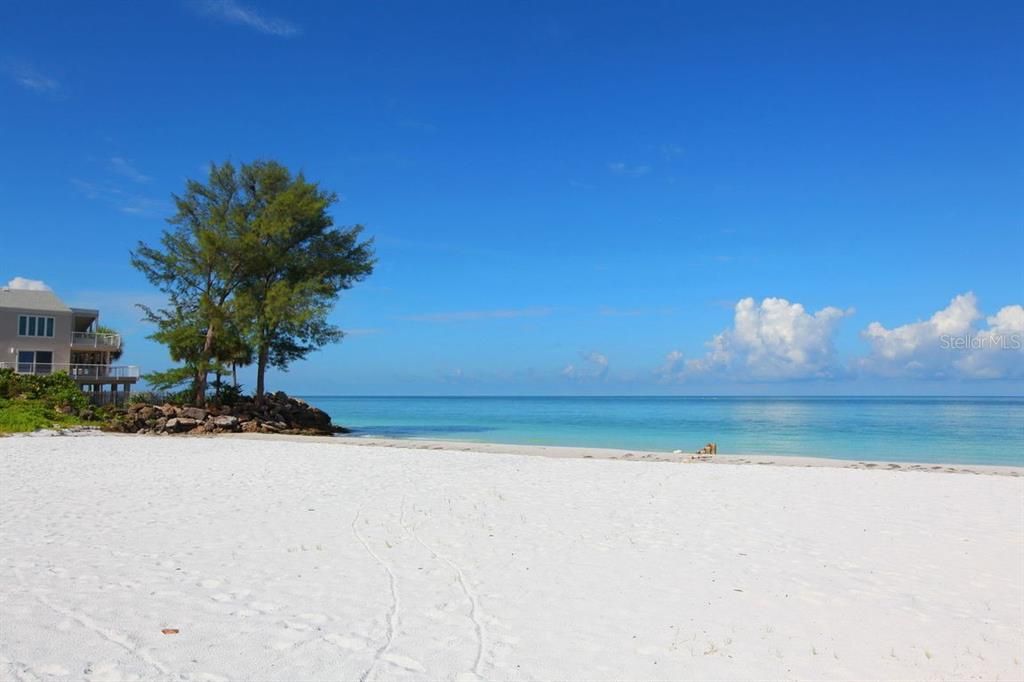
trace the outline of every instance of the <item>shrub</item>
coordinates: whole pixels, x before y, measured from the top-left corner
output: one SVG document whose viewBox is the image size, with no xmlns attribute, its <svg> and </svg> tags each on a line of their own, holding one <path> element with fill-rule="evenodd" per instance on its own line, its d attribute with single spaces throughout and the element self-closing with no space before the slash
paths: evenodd
<svg viewBox="0 0 1024 682">
<path fill-rule="evenodd" d="M 48 428 L 54 426 L 68 426 L 80 423 L 78 419 L 70 415 L 66 415 L 55 412 L 53 408 L 41 400 L 18 400 L 14 401 L 0 398 L 0 433 L 27 432 L 42 428 Z"/>
<path fill-rule="evenodd" d="M 77 384 L 67 373 L 61 372 L 42 375 L 26 374 L 18 374 L 9 369 L 1 369 L 0 374 L 0 398 L 11 400 L 37 400 L 53 409 L 69 408 L 74 411 L 82 409 L 89 403 Z"/>
<path fill-rule="evenodd" d="M 0 369 L 0 432 L 30 431 L 55 425 L 68 425 L 80 423 L 78 419 L 62 412 L 78 413 L 87 407 L 88 401 L 77 384 L 70 376 L 63 372 L 44 375 L 18 374 L 10 369 Z"/>
</svg>

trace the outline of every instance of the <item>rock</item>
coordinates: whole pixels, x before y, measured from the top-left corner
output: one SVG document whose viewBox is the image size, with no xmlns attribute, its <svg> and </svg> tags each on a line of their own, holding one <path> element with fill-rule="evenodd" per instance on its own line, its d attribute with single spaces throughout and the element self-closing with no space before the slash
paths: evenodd
<svg viewBox="0 0 1024 682">
<path fill-rule="evenodd" d="M 237 426 L 239 422 L 237 417 L 230 415 L 222 415 L 214 418 L 213 421 L 214 425 L 221 428 L 231 429 Z"/>
<path fill-rule="evenodd" d="M 168 419 L 165 425 L 165 429 L 168 431 L 177 432 L 190 430 L 195 427 L 198 423 L 195 419 L 181 417 Z"/>
<path fill-rule="evenodd" d="M 179 433 L 200 434 L 227 432 L 266 433 L 283 433 L 313 435 L 325 435 L 348 432 L 342 427 L 332 425 L 330 415 L 301 400 L 292 398 L 280 392 L 265 394 L 263 403 L 258 405 L 250 398 L 243 398 L 229 406 L 210 405 L 206 408 L 166 404 L 159 406 L 136 402 L 127 408 L 108 410 L 109 422 L 106 429 L 133 433 L 144 432 L 159 435 Z"/>
<path fill-rule="evenodd" d="M 199 421 L 205 420 L 208 414 L 207 410 L 196 407 L 187 407 L 180 410 L 179 416 Z"/>
</svg>

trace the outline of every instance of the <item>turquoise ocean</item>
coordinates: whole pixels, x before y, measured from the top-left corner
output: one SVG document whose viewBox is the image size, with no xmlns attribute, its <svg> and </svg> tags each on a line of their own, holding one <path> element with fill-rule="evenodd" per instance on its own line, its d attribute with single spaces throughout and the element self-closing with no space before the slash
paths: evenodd
<svg viewBox="0 0 1024 682">
<path fill-rule="evenodd" d="M 770 454 L 933 463 L 986 464 L 1024 466 L 1024 398 L 770 397 L 340 397 L 308 396 L 304 399 L 328 412 L 336 423 L 352 428 L 356 435 L 501 443 L 599 447 L 664 451 L 694 451 L 709 441 L 718 442 L 720 454 Z"/>
</svg>

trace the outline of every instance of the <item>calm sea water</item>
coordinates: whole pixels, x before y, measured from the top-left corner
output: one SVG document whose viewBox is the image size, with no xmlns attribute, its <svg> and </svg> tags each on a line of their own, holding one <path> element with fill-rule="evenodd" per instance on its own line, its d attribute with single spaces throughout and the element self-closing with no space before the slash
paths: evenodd
<svg viewBox="0 0 1024 682">
<path fill-rule="evenodd" d="M 1024 465 L 1024 398 L 852 398 L 620 397 L 306 397 L 308 401 L 329 413 L 334 421 L 367 436 L 430 438 L 499 443 L 585 446 L 670 451 L 676 449 L 692 452 L 711 440 L 718 443 L 720 454 L 787 454 L 849 459 L 874 459 L 943 463 Z"/>
</svg>

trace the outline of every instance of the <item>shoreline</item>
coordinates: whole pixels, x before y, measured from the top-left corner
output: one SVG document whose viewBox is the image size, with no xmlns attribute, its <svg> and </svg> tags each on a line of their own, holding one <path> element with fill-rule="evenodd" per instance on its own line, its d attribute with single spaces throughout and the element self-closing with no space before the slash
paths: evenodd
<svg viewBox="0 0 1024 682">
<path fill-rule="evenodd" d="M 341 434 L 333 436 L 301 436 L 295 435 L 234 433 L 218 435 L 239 439 L 334 443 L 370 447 L 382 447 L 418 450 L 474 452 L 484 454 L 509 454 L 555 458 L 590 459 L 695 464 L 784 466 L 791 467 L 821 467 L 872 470 L 915 471 L 1020 477 L 1024 476 L 1024 466 L 938 463 L 895 461 L 876 458 L 852 460 L 815 456 L 759 454 L 719 454 L 702 460 L 692 453 L 670 453 L 648 450 L 544 445 L 507 444 L 435 439 L 367 437 Z"/>
</svg>

